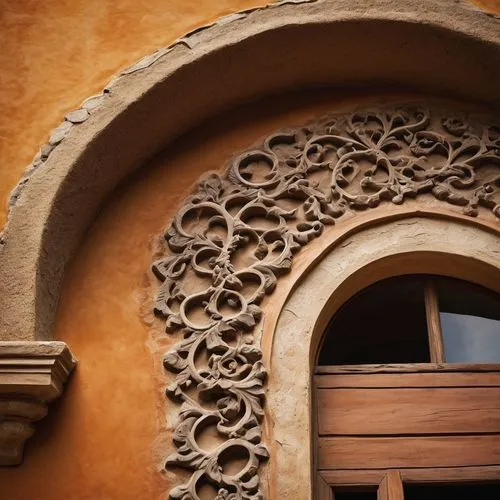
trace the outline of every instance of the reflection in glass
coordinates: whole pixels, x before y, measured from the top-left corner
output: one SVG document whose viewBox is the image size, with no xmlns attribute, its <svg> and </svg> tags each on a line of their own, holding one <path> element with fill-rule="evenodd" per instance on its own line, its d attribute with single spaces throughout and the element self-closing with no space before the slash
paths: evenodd
<svg viewBox="0 0 500 500">
<path fill-rule="evenodd" d="M 478 285 L 450 278 L 437 278 L 436 283 L 438 292 L 440 316 L 446 362 L 452 363 L 495 362 L 500 362 L 500 296 Z"/>
<path fill-rule="evenodd" d="M 452 363 L 469 362 L 500 362 L 500 321 L 492 319 L 462 314 L 446 313 L 440 313 L 445 353 L 446 362 Z"/>
<path fill-rule="evenodd" d="M 319 365 L 381 364 L 398 363 L 428 363 L 431 359 L 429 348 L 428 325 L 427 320 L 439 309 L 441 329 L 436 328 L 439 343 L 442 332 L 445 363 L 479 363 L 500 362 L 500 295 L 477 284 L 447 277 L 428 275 L 408 275 L 381 280 L 359 292 L 344 304 L 330 322 L 326 330 L 318 361 Z M 433 312 L 426 311 L 425 303 L 425 287 L 430 284 L 433 291 Z"/>
</svg>

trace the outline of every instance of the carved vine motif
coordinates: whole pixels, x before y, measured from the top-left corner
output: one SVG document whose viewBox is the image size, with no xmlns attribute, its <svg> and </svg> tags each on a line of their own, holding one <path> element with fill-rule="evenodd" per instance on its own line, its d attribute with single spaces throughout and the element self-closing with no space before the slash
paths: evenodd
<svg viewBox="0 0 500 500">
<path fill-rule="evenodd" d="M 374 208 L 385 200 L 399 205 L 407 198 L 427 193 L 442 201 L 461 206 L 467 215 L 476 216 L 481 205 L 500 217 L 500 127 L 480 125 L 457 116 L 433 116 L 425 109 L 406 107 L 379 111 L 361 111 L 346 115 L 329 116 L 313 124 L 272 134 L 257 148 L 234 158 L 224 176 L 213 174 L 201 182 L 197 192 L 187 199 L 165 236 L 172 254 L 154 263 L 153 270 L 162 283 L 154 311 L 166 320 L 167 331 L 183 330 L 184 338 L 164 358 L 165 368 L 177 374 L 167 393 L 182 404 L 173 439 L 177 450 L 166 463 L 192 470 L 190 481 L 171 490 L 171 499 L 197 499 L 201 483 L 208 483 L 216 490 L 216 500 L 263 499 L 258 477 L 259 463 L 269 458 L 266 448 L 261 442 L 261 423 L 263 415 L 265 371 L 259 346 L 255 344 L 252 332 L 261 315 L 259 302 L 276 287 L 277 276 L 289 270 L 295 253 L 347 211 Z M 203 445 L 198 439 L 208 427 L 215 427 L 222 441 L 216 448 Z M 236 471 L 233 462 L 236 456 L 238 466 Z"/>
</svg>

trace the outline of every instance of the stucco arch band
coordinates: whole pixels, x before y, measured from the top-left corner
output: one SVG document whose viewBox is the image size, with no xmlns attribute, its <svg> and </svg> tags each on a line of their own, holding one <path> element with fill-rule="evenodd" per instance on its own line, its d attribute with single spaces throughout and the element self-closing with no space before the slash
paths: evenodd
<svg viewBox="0 0 500 500">
<path fill-rule="evenodd" d="M 264 354 L 268 361 L 270 375 L 267 405 L 268 417 L 266 423 L 269 435 L 268 441 L 273 459 L 269 464 L 269 498 L 280 498 L 286 495 L 294 495 L 298 498 L 311 498 L 314 482 L 312 474 L 312 425 L 311 378 L 319 345 L 328 322 L 339 308 L 358 291 L 381 279 L 406 274 L 435 274 L 468 280 L 500 292 L 500 254 L 490 251 L 499 246 L 498 235 L 488 229 L 440 216 L 407 215 L 376 221 L 360 227 L 349 235 L 330 242 L 320 256 L 311 257 L 288 295 L 282 299 L 274 320 L 266 325 L 262 339 Z M 303 444 L 309 442 L 311 449 Z"/>
<path fill-rule="evenodd" d="M 50 339 L 61 282 L 66 266 L 106 196 L 123 179 L 181 134 L 211 115 L 240 102 L 286 89 L 325 85 L 379 86 L 389 84 L 456 97 L 485 104 L 491 109 L 500 108 L 500 20 L 466 3 L 446 0 L 377 0 L 356 3 L 346 0 L 288 0 L 224 18 L 207 28 L 193 32 L 171 46 L 143 59 L 112 82 L 101 95 L 90 98 L 56 130 L 14 193 L 8 222 L 2 235 L 0 277 L 0 337 L 4 340 L 39 340 Z"/>
</svg>

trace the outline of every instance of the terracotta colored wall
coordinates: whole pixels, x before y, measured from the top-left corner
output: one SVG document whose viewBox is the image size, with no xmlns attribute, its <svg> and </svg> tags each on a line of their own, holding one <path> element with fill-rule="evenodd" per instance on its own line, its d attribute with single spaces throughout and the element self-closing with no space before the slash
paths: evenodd
<svg viewBox="0 0 500 500">
<path fill-rule="evenodd" d="M 500 14 L 500 0 L 471 0 L 473 4 L 477 5 L 477 6 L 486 11 L 491 12 L 496 14 Z"/>
<path fill-rule="evenodd" d="M 161 367 L 162 354 L 174 340 L 163 332 L 163 323 L 153 317 L 151 300 L 155 279 L 148 272 L 161 234 L 201 174 L 222 167 L 235 154 L 276 129 L 302 123 L 331 111 L 347 109 L 374 100 L 374 96 L 340 95 L 338 90 L 317 90 L 308 96 L 291 95 L 251 104 L 203 124 L 161 154 L 146 168 L 119 188 L 103 209 L 87 236 L 66 277 L 56 324 L 56 338 L 66 341 L 80 361 L 61 400 L 53 405 L 49 416 L 37 425 L 37 434 L 28 442 L 25 461 L 20 468 L 0 469 L 0 499 L 17 500 L 56 500 L 64 499 L 87 500 L 146 500 L 165 499 L 173 481 L 179 482 L 179 474 L 162 471 L 164 460 L 171 450 L 170 432 L 179 407 L 165 399 L 164 388 L 169 382 Z M 414 96 L 399 96 L 411 100 Z"/>
<path fill-rule="evenodd" d="M 87 97 L 100 91 L 114 74 L 160 47 L 165 46 L 192 29 L 235 11 L 269 3 L 265 0 L 153 0 L 139 2 L 135 0 L 49 0 L 42 2 L 35 0 L 0 0 L 0 150 L 0 228 L 5 224 L 8 195 L 39 148 L 47 139 L 49 131 L 61 122 L 65 113 L 75 108 Z M 500 14 L 500 0 L 470 0 L 481 8 Z"/>
<path fill-rule="evenodd" d="M 148 272 L 161 234 L 201 174 L 222 166 L 235 154 L 276 129 L 305 122 L 333 110 L 351 109 L 374 96 L 339 96 L 339 90 L 316 91 L 308 96 L 298 94 L 269 99 L 259 104 L 247 105 L 204 124 L 158 156 L 150 165 L 119 189 L 106 205 L 87 236 L 66 278 L 57 319 L 56 337 L 68 343 L 80 362 L 62 399 L 53 405 L 49 416 L 38 424 L 36 436 L 28 442 L 25 462 L 20 468 L 0 470 L 0 499 L 27 500 L 37 491 L 37 500 L 82 499 L 121 499 L 148 500 L 165 498 L 173 480 L 178 483 L 179 473 L 161 471 L 164 461 L 171 449 L 170 431 L 179 407 L 165 399 L 164 388 L 169 382 L 161 367 L 161 358 L 173 339 L 164 333 L 162 321 L 153 318 L 151 300 L 155 279 Z"/>
</svg>

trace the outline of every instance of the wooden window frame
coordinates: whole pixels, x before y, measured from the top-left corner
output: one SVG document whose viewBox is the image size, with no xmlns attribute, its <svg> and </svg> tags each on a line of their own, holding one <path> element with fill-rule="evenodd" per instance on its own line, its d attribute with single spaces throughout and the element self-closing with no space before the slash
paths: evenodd
<svg viewBox="0 0 500 500">
<path fill-rule="evenodd" d="M 446 363 L 437 289 L 431 276 L 424 281 L 424 299 L 430 358 L 430 363 L 387 364 L 375 365 L 317 365 L 315 370 L 314 389 L 315 408 L 317 412 L 318 390 L 328 388 L 356 388 L 355 378 L 360 376 L 360 387 L 372 388 L 381 387 L 376 375 L 403 374 L 410 375 L 408 387 L 416 387 L 411 380 L 412 374 L 419 380 L 419 387 L 425 388 L 453 386 L 452 381 L 446 382 L 447 373 L 460 372 L 464 377 L 462 388 L 499 386 L 498 375 L 500 363 Z M 377 500 L 404 500 L 404 484 L 414 483 L 423 484 L 469 483 L 491 481 L 500 481 L 500 464 L 475 466 L 411 467 L 389 469 L 385 468 L 359 469 L 320 469 L 316 466 L 316 497 L 320 500 L 335 500 L 334 489 L 348 487 L 369 487 L 377 490 Z M 318 457 L 319 434 L 317 417 L 314 421 L 316 439 L 314 444 L 316 461 Z M 367 385 L 366 375 L 373 376 Z M 434 380 L 439 377 L 439 384 Z"/>
<path fill-rule="evenodd" d="M 426 388 L 455 386 L 450 375 L 459 374 L 465 380 L 458 387 L 500 387 L 500 364 L 458 364 L 423 363 L 417 364 L 316 366 L 314 385 L 314 404 L 317 409 L 318 390 L 332 388 L 379 388 L 388 387 L 382 377 L 398 374 L 405 375 L 405 382 L 398 387 L 417 387 Z M 378 500 L 403 500 L 393 492 L 400 491 L 393 488 L 380 490 L 380 486 L 389 472 L 397 471 L 402 484 L 407 483 L 465 483 L 489 481 L 500 481 L 500 464 L 471 466 L 412 467 L 393 469 L 384 468 L 332 469 L 320 469 L 316 466 L 316 499 L 321 500 L 334 500 L 333 487 L 374 487 L 381 491 Z M 318 426 L 318 418 L 314 418 L 315 437 L 314 441 L 315 455 L 317 460 L 319 439 Z M 370 375 L 370 385 L 366 384 L 367 379 L 364 375 Z M 395 480 L 393 473 L 390 477 L 392 484 Z M 418 384 L 414 382 L 418 378 Z"/>
<path fill-rule="evenodd" d="M 498 466 L 458 467 L 454 468 L 427 468 L 393 469 L 343 470 L 317 471 L 317 500 L 334 500 L 333 487 L 370 487 L 377 488 L 378 500 L 403 500 L 403 485 L 412 483 L 425 484 L 468 483 L 500 480 L 500 465 Z"/>
<path fill-rule="evenodd" d="M 430 359 L 432 363 L 445 363 L 445 357 L 442 330 L 441 326 L 439 308 L 438 296 L 437 291 L 432 279 L 428 278 L 424 285 L 424 296 L 429 346 Z"/>
</svg>

